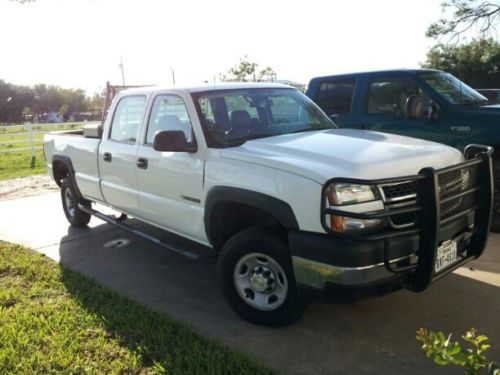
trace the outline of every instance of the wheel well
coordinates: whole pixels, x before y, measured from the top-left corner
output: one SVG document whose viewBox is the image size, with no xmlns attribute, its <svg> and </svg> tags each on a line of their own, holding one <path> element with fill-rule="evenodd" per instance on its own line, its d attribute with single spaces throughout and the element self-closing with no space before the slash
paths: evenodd
<svg viewBox="0 0 500 375">
<path fill-rule="evenodd" d="M 209 236 L 215 250 L 219 251 L 222 247 L 231 237 L 247 228 L 258 226 L 275 227 L 280 231 L 284 231 L 283 227 L 275 217 L 270 213 L 264 210 L 241 203 L 229 202 L 219 202 L 213 209 L 210 218 L 210 231 Z"/>
<path fill-rule="evenodd" d="M 58 186 L 61 187 L 63 178 L 64 178 L 69 175 L 69 169 L 65 163 L 63 161 L 59 160 L 54 160 L 52 165 L 53 169 L 53 173 L 54 179 Z"/>
</svg>

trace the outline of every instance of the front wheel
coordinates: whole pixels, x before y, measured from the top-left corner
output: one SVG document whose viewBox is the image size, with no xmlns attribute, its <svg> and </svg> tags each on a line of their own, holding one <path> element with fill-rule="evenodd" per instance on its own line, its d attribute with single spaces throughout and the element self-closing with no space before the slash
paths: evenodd
<svg viewBox="0 0 500 375">
<path fill-rule="evenodd" d="M 61 186 L 61 195 L 63 210 L 67 219 L 72 226 L 79 227 L 83 227 L 87 225 L 91 219 L 91 215 L 83 211 L 78 208 L 78 203 L 83 204 L 90 207 L 90 202 L 88 201 L 78 200 L 75 193 L 72 185 L 70 179 L 67 177 L 63 179 Z"/>
<path fill-rule="evenodd" d="M 243 231 L 231 238 L 223 247 L 217 263 L 217 274 L 222 292 L 226 300 L 233 310 L 243 318 L 253 323 L 270 326 L 286 326 L 292 324 L 300 318 L 304 310 L 305 305 L 297 290 L 289 251 L 286 244 L 269 229 L 252 228 Z"/>
</svg>

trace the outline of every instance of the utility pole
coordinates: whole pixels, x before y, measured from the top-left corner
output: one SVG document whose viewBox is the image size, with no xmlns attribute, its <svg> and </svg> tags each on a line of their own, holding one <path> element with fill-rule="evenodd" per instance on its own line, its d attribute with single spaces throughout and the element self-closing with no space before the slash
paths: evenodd
<svg viewBox="0 0 500 375">
<path fill-rule="evenodd" d="M 125 87 L 125 79 L 124 68 L 122 56 L 120 56 L 120 61 L 119 68 L 121 69 L 122 75 L 122 82 L 124 89 Z"/>
<path fill-rule="evenodd" d="M 172 67 L 170 67 L 170 68 L 172 75 L 172 84 L 175 85 L 175 69 Z"/>
</svg>

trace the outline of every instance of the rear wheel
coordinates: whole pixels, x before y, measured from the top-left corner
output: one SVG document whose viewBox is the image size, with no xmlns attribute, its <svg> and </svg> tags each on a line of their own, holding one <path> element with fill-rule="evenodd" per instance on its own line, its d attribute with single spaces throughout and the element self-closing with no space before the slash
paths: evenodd
<svg viewBox="0 0 500 375">
<path fill-rule="evenodd" d="M 257 324 L 272 326 L 286 326 L 293 323 L 300 318 L 304 310 L 304 303 L 297 290 L 289 251 L 285 243 L 269 229 L 252 228 L 243 231 L 231 238 L 224 246 L 218 259 L 217 272 L 221 290 L 226 300 L 233 310 L 244 319 Z"/>
<path fill-rule="evenodd" d="M 91 219 L 91 215 L 83 211 L 78 208 L 78 204 L 82 204 L 88 207 L 91 205 L 89 201 L 85 200 L 79 200 L 76 195 L 70 179 L 67 177 L 63 179 L 61 186 L 61 195 L 63 210 L 67 219 L 72 226 L 78 227 L 82 227 L 87 225 Z"/>
</svg>

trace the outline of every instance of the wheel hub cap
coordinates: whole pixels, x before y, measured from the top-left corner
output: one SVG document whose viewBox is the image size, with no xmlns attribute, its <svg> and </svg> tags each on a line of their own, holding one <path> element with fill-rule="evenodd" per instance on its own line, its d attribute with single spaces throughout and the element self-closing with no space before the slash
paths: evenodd
<svg viewBox="0 0 500 375">
<path fill-rule="evenodd" d="M 250 283 L 253 289 L 258 292 L 263 292 L 270 293 L 274 289 L 275 283 L 275 276 L 273 272 L 269 268 L 262 266 L 258 266 L 253 269 L 250 273 Z"/>
<path fill-rule="evenodd" d="M 235 286 L 238 293 L 245 303 L 257 309 L 264 311 L 275 310 L 284 303 L 287 297 L 288 287 L 287 277 L 281 265 L 269 255 L 255 252 L 247 254 L 240 259 L 235 266 L 233 277 Z"/>
</svg>

